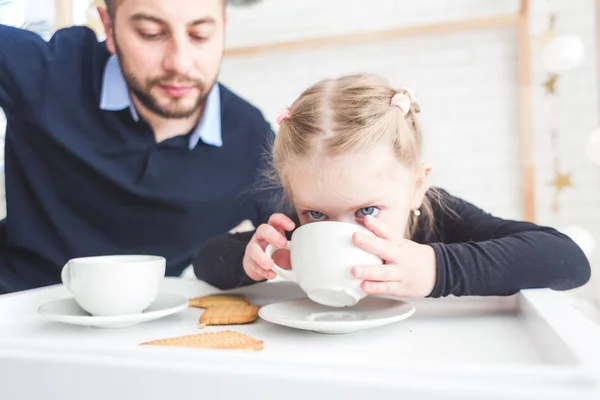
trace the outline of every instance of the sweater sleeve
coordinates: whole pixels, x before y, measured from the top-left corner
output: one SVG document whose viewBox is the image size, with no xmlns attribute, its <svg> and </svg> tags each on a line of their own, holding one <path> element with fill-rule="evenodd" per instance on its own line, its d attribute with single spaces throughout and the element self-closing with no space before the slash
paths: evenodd
<svg viewBox="0 0 600 400">
<path fill-rule="evenodd" d="M 245 248 L 255 231 L 224 235 L 207 242 L 199 249 L 193 261 L 193 266 L 194 272 L 197 278 L 211 285 L 223 290 L 250 285 L 256 282 L 249 278 L 245 272 L 243 266 L 243 259 L 245 252 Z"/>
<path fill-rule="evenodd" d="M 211 285 L 223 290 L 246 286 L 253 284 L 257 282 L 248 277 L 243 268 L 243 258 L 245 253 L 245 249 L 255 232 L 254 230 L 247 232 L 223 235 L 215 238 L 205 243 L 196 254 L 193 261 L 193 266 L 194 272 L 197 278 Z M 290 212 L 286 214 L 299 226 L 299 221 L 297 217 L 294 213 Z M 288 232 L 287 237 L 290 241 L 292 232 Z"/>
<path fill-rule="evenodd" d="M 450 211 L 444 211 L 439 207 L 434 210 L 439 241 L 430 243 L 435 251 L 437 263 L 437 279 L 435 287 L 429 297 L 473 295 L 511 295 L 523 289 L 542 288 L 550 288 L 556 290 L 567 290 L 583 285 L 589 280 L 591 272 L 589 262 L 580 248 L 569 238 L 555 229 L 536 225 L 532 223 L 507 220 L 495 217 L 467 202 L 448 195 L 446 202 Z"/>
<path fill-rule="evenodd" d="M 50 45 L 41 37 L 35 33 L 26 30 L 0 25 L 0 106 L 8 112 L 16 112 L 26 107 L 41 97 L 41 93 L 51 56 L 50 51 Z"/>
</svg>

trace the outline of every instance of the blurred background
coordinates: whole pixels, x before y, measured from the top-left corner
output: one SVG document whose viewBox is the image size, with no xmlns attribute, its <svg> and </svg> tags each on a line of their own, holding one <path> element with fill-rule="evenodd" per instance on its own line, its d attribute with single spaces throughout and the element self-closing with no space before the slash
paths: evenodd
<svg viewBox="0 0 600 400">
<path fill-rule="evenodd" d="M 582 308 L 600 321 L 600 122 L 598 50 L 600 46 L 600 0 L 369 0 L 238 0 L 230 2 L 227 47 L 220 81 L 258 106 L 277 129 L 275 116 L 305 88 L 319 79 L 355 72 L 373 72 L 383 75 L 396 85 L 410 86 L 416 91 L 425 132 L 425 158 L 435 164 L 433 183 L 474 203 L 485 210 L 503 218 L 525 219 L 555 227 L 571 236 L 586 251 L 595 271 L 589 284 L 572 292 Z M 48 39 L 56 29 L 74 24 L 90 26 L 103 41 L 104 35 L 95 9 L 103 0 L 0 0 L 0 23 L 24 27 Z M 4 133 L 6 123 L 0 111 L 0 133 Z"/>
</svg>

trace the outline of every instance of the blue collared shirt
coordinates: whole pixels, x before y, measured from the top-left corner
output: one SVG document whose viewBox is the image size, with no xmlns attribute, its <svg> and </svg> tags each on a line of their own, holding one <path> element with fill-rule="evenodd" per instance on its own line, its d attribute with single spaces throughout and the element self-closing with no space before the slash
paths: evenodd
<svg viewBox="0 0 600 400">
<path fill-rule="evenodd" d="M 110 111 L 117 111 L 129 108 L 133 119 L 139 122 L 139 116 L 131 100 L 128 87 L 123 75 L 118 59 L 116 55 L 112 55 L 109 59 L 104 70 L 100 104 L 100 109 Z M 223 144 L 222 140 L 221 121 L 221 106 L 219 85 L 216 83 L 211 90 L 207 98 L 207 103 L 201 120 L 190 136 L 188 145 L 190 150 L 194 149 L 200 140 L 207 144 L 220 148 Z"/>
</svg>

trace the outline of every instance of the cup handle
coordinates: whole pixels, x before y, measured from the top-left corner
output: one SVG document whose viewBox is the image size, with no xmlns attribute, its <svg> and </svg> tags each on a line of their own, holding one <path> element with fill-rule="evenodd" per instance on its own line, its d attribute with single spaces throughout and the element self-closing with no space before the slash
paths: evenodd
<svg viewBox="0 0 600 400">
<path fill-rule="evenodd" d="M 294 277 L 293 271 L 284 269 L 274 264 L 273 271 L 284 278 L 289 280 L 296 281 Z M 273 253 L 279 249 L 276 247 L 269 244 L 266 249 L 265 252 L 268 257 L 272 258 Z M 285 250 L 291 250 L 292 242 L 288 241 Z"/>
<path fill-rule="evenodd" d="M 67 262 L 63 268 L 61 272 L 61 280 L 65 287 L 70 290 L 70 280 L 69 265 Z"/>
</svg>

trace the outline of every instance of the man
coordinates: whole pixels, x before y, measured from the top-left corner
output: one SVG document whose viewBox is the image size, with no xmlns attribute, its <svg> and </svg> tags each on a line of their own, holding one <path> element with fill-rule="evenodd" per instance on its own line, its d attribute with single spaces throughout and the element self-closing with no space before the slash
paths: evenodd
<svg viewBox="0 0 600 400">
<path fill-rule="evenodd" d="M 272 139 L 272 131 L 260 112 L 216 81 L 225 45 L 225 0 L 108 0 L 106 9 L 99 10 L 108 39 L 100 44 L 91 30 L 79 26 L 58 31 L 48 43 L 30 32 L 0 25 L 0 104 L 8 118 L 5 152 L 7 218 L 0 223 L 0 292 L 9 292 L 59 283 L 61 267 L 72 257 L 111 254 L 155 254 L 167 257 L 167 275 L 178 275 L 190 264 L 197 249 L 212 236 L 223 234 L 247 218 L 256 226 L 270 215 L 266 193 L 256 190 L 256 179 L 263 166 L 262 158 Z"/>
</svg>

